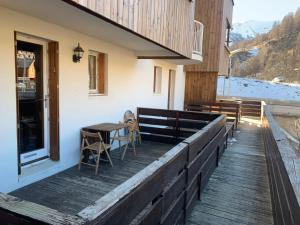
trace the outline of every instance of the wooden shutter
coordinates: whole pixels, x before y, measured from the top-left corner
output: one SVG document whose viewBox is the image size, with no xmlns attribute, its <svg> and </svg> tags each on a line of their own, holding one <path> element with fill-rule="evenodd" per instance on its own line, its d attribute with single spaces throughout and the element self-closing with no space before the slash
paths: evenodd
<svg viewBox="0 0 300 225">
<path fill-rule="evenodd" d="M 105 54 L 103 53 L 99 53 L 98 56 L 98 92 L 101 94 L 105 94 L 105 81 L 106 83 L 105 76 Z"/>
<path fill-rule="evenodd" d="M 49 115 L 50 113 L 49 117 L 50 123 L 49 121 L 50 142 L 50 158 L 55 161 L 58 161 L 60 157 L 59 150 L 59 46 L 58 42 L 49 42 L 48 46 L 49 60 Z"/>
</svg>

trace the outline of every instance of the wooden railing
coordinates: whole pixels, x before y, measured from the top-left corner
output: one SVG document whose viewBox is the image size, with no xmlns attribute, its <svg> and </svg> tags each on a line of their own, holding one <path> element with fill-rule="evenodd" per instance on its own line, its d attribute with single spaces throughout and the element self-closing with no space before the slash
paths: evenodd
<svg viewBox="0 0 300 225">
<path fill-rule="evenodd" d="M 264 145 L 266 153 L 266 159 L 268 168 L 269 176 L 270 190 L 272 199 L 272 203 L 274 215 L 274 224 L 279 225 L 283 224 L 296 225 L 300 224 L 300 193 L 299 186 L 300 175 L 299 168 L 297 171 L 297 163 L 300 159 L 300 157 L 296 155 L 295 150 L 291 147 L 287 138 L 283 133 L 274 119 L 269 110 L 269 106 L 265 106 L 263 117 L 263 127 Z"/>
<path fill-rule="evenodd" d="M 159 224 L 163 225 L 170 224 L 184 224 L 186 216 L 192 208 L 194 200 L 199 199 L 200 194 L 217 165 L 219 160 L 225 149 L 225 117 L 222 115 L 217 115 L 185 112 L 169 110 L 138 108 L 138 119 L 141 124 L 140 128 L 143 134 L 143 139 L 166 142 L 175 141 L 181 137 L 179 130 L 191 126 L 193 120 L 196 125 L 192 129 L 197 129 L 197 132 L 177 145 L 160 158 L 151 164 L 133 177 L 99 200 L 93 205 L 79 213 L 80 216 L 94 224 L 103 224 L 107 225 L 114 224 L 122 225 L 135 224 Z M 204 126 L 203 121 L 211 121 Z M 150 129 L 150 127 L 155 127 L 158 129 Z M 164 133 L 163 129 L 169 130 Z M 175 128 L 174 132 L 170 131 Z"/>
<path fill-rule="evenodd" d="M 92 205 L 81 211 L 77 216 L 73 217 L 66 215 L 62 215 L 56 212 L 58 219 L 52 220 L 51 210 L 44 207 L 42 216 L 29 210 L 32 207 L 26 208 L 26 204 L 32 204 L 18 199 L 13 199 L 13 203 L 19 205 L 18 211 L 13 207 L 8 207 L 6 201 L 0 203 L 0 221 L 15 221 L 21 223 L 23 218 L 30 218 L 28 224 L 64 224 L 63 219 L 69 224 L 92 224 L 109 225 L 116 224 L 120 225 L 137 224 L 159 224 L 163 225 L 172 224 L 184 224 L 186 217 L 191 210 L 196 199 L 200 199 L 200 194 L 207 183 L 209 178 L 217 166 L 220 159 L 225 149 L 225 117 L 221 115 L 187 112 L 153 109 L 138 108 L 138 119 L 144 118 L 143 124 L 149 124 L 152 127 L 159 127 L 164 126 L 168 129 L 176 129 L 174 133 L 161 134 L 161 130 L 146 130 L 142 127 L 151 127 L 145 125 L 141 125 L 142 132 L 149 135 L 148 137 L 160 135 L 170 137 L 160 139 L 169 143 L 169 140 L 178 141 L 182 136 L 181 130 L 188 128 L 194 131 L 193 135 L 185 139 L 160 158 L 155 161 L 138 173 L 98 200 Z M 146 135 L 142 136 L 146 139 Z"/>
<path fill-rule="evenodd" d="M 218 117 L 219 115 L 210 114 L 206 113 L 186 112 L 182 111 L 154 109 L 146 108 L 138 108 L 137 113 L 138 120 L 140 125 L 140 129 L 142 133 L 142 140 L 156 141 L 164 143 L 168 143 L 177 144 L 189 137 L 207 125 L 212 121 Z"/>
<path fill-rule="evenodd" d="M 236 128 L 240 119 L 240 104 L 236 102 L 203 102 L 195 105 L 186 105 L 185 108 L 186 111 L 210 112 L 223 114 L 227 116 L 227 121 L 234 122 Z"/>
<path fill-rule="evenodd" d="M 193 53 L 196 54 L 201 55 L 202 57 L 203 47 L 203 43 L 204 25 L 202 23 L 196 20 L 194 20 L 194 30 L 193 47 Z"/>
<path fill-rule="evenodd" d="M 246 100 L 242 100 L 241 103 L 241 116 L 246 116 L 261 117 L 262 115 L 263 108 L 262 105 L 262 101 Z"/>
</svg>

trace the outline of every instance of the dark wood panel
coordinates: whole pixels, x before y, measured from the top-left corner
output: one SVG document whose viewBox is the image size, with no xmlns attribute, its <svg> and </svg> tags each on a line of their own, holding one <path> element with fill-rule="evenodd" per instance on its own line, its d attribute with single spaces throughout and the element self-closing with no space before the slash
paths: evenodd
<svg viewBox="0 0 300 225">
<path fill-rule="evenodd" d="M 161 221 L 161 225 L 174 225 L 177 219 L 178 219 L 178 214 L 179 216 L 182 211 L 183 213 L 184 207 L 185 201 L 184 203 L 185 192 L 182 192 L 177 199 L 171 206 L 168 212 Z"/>
<path fill-rule="evenodd" d="M 138 108 L 138 115 L 141 116 L 154 116 L 161 117 L 176 118 L 177 116 L 177 111 L 171 110 L 156 109 L 146 108 Z"/>
<path fill-rule="evenodd" d="M 182 140 L 183 139 L 179 139 L 172 137 L 158 135 L 148 134 L 141 134 L 142 138 L 142 140 L 156 142 L 160 143 L 173 144 L 177 144 L 181 142 Z"/>
<path fill-rule="evenodd" d="M 57 161 L 60 159 L 59 144 L 59 46 L 58 42 L 49 42 L 48 46 L 49 62 L 49 77 L 48 81 L 49 87 L 49 117 L 50 147 L 50 158 L 55 161 Z"/>
<path fill-rule="evenodd" d="M 264 114 L 263 123 L 264 127 L 263 131 L 267 162 L 269 175 L 270 187 L 273 205 L 274 215 L 275 224 L 290 224 L 295 225 L 300 223 L 300 207 L 293 187 L 291 183 L 290 177 L 288 173 L 282 158 L 280 150 L 286 152 L 294 152 L 286 138 L 281 132 L 278 126 L 274 120 L 268 108 L 266 108 Z M 294 161 L 292 154 L 291 153 L 289 160 Z M 295 175 L 293 172 L 293 180 Z"/>
<path fill-rule="evenodd" d="M 111 208 L 102 214 L 92 222 L 95 224 L 96 223 L 107 225 L 115 224 L 122 225 L 128 225 L 150 202 L 154 200 L 162 194 L 163 188 L 163 169 L 160 169 L 146 181 L 142 185 L 138 186 L 135 190 L 131 192 L 123 199 L 119 201 Z"/>
<path fill-rule="evenodd" d="M 161 216 L 162 216 L 162 198 L 157 199 L 154 203 L 149 205 L 142 213 L 142 215 L 140 215 L 129 225 L 148 225 L 159 224 Z"/>
<path fill-rule="evenodd" d="M 176 125 L 176 120 L 174 119 L 161 119 L 153 118 L 139 117 L 138 120 L 139 118 L 139 123 L 142 124 L 156 125 L 165 126 L 171 126 L 175 127 Z"/>
<path fill-rule="evenodd" d="M 207 122 L 203 122 L 193 121 L 189 121 L 179 120 L 178 122 L 178 126 L 181 128 L 186 128 L 195 129 L 199 130 L 206 126 L 209 123 Z"/>
<path fill-rule="evenodd" d="M 166 214 L 172 205 L 172 204 L 183 191 L 186 185 L 186 171 L 185 171 L 180 174 L 180 175 L 173 179 L 173 180 L 165 190 L 163 194 L 164 198 L 163 203 L 163 214 Z"/>
<path fill-rule="evenodd" d="M 173 137 L 177 135 L 178 133 L 177 131 L 172 128 L 171 129 L 169 128 L 163 128 L 151 127 L 140 125 L 140 131 L 143 133 L 148 133 L 152 134 L 165 135 Z"/>
</svg>

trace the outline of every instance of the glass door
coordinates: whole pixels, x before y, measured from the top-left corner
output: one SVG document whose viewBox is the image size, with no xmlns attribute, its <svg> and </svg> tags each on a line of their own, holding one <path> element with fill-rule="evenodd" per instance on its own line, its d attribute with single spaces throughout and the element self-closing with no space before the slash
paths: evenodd
<svg viewBox="0 0 300 225">
<path fill-rule="evenodd" d="M 36 40 L 32 38 L 17 36 L 16 57 L 16 62 L 17 96 L 17 114 L 19 150 L 21 166 L 29 164 L 38 160 L 46 158 L 49 154 L 48 121 L 48 94 L 47 63 L 47 43 L 40 40 Z"/>
</svg>

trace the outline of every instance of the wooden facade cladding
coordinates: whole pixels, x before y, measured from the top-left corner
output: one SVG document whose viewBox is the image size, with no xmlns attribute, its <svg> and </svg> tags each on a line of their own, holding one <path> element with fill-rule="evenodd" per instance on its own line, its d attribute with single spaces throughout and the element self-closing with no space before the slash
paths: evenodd
<svg viewBox="0 0 300 225">
<path fill-rule="evenodd" d="M 231 25 L 232 21 L 233 5 L 233 0 L 196 0 L 195 9 L 195 20 L 199 21 L 204 25 L 205 29 L 203 43 L 203 62 L 199 64 L 185 66 L 185 71 L 196 72 L 216 72 L 220 75 L 228 75 L 229 54 L 225 46 L 226 33 L 227 23 Z"/>
<path fill-rule="evenodd" d="M 201 64 L 197 64 L 185 66 L 186 77 L 185 92 L 185 105 L 194 104 L 198 104 L 201 102 L 216 102 L 217 82 L 218 75 L 228 75 L 230 71 L 230 61 L 229 56 L 230 52 L 225 43 L 226 41 L 226 36 L 227 28 L 231 26 L 232 21 L 233 5 L 234 4 L 232 0 L 196 0 L 195 9 L 195 19 L 203 23 L 205 30 L 203 40 L 203 61 Z"/>
<path fill-rule="evenodd" d="M 187 58 L 191 58 L 193 50 L 194 15 L 195 5 L 194 1 L 182 0 L 68 0 L 67 2 L 74 3 L 94 12 L 127 29 L 175 52 Z"/>
<path fill-rule="evenodd" d="M 185 91 L 185 97 L 184 104 L 186 105 L 195 104 L 199 104 L 202 102 L 213 102 L 216 100 L 217 84 L 217 73 L 213 72 L 186 72 Z"/>
</svg>

